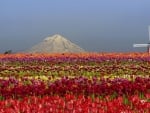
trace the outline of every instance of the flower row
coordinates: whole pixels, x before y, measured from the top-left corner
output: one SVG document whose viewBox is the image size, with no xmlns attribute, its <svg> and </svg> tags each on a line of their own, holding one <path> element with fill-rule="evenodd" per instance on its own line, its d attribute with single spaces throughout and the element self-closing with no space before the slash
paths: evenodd
<svg viewBox="0 0 150 113">
<path fill-rule="evenodd" d="M 129 97 L 118 97 L 112 100 L 111 97 L 107 96 L 105 99 L 95 98 L 93 99 L 89 97 L 85 97 L 84 95 L 75 96 L 70 94 L 68 94 L 63 97 L 57 96 L 50 96 L 38 97 L 34 96 L 26 98 L 24 98 L 20 100 L 14 99 L 10 99 L 2 101 L 0 101 L 0 112 L 3 113 L 48 113 L 136 113 L 149 113 L 150 111 L 150 105 L 149 100 L 144 99 L 140 99 L 137 95 L 132 96 L 128 98 Z M 150 98 L 150 95 L 147 95 L 148 98 Z"/>
<path fill-rule="evenodd" d="M 19 61 L 23 63 L 26 62 L 35 61 L 35 63 L 41 62 L 45 62 L 49 61 L 53 63 L 60 63 L 65 61 L 66 62 L 70 63 L 79 62 L 86 63 L 90 61 L 90 62 L 94 61 L 95 62 L 108 61 L 113 60 L 111 61 L 116 61 L 116 60 L 120 61 L 124 60 L 125 61 L 150 61 L 150 59 L 149 54 L 145 53 L 88 53 L 74 54 L 76 53 L 70 54 L 66 53 L 64 54 L 14 54 L 6 55 L 0 54 L 0 62 L 2 62 L 9 61 L 7 62 Z"/>
<path fill-rule="evenodd" d="M 50 65 L 44 66 L 40 65 L 32 66 L 1 66 L 0 69 L 1 72 L 0 73 L 2 77 L 12 76 L 12 75 L 17 77 L 18 76 L 37 76 L 41 74 L 43 75 L 50 76 L 54 75 L 57 76 L 66 76 L 64 75 L 75 76 L 81 75 L 88 76 L 97 76 L 110 75 L 110 74 L 118 76 L 127 75 L 144 75 L 142 76 L 150 75 L 150 69 L 149 65 L 146 65 L 141 63 L 140 65 L 126 64 L 114 64 L 110 63 L 112 64 L 106 65 L 102 64 L 90 66 L 84 65 L 68 65 L 64 66 Z"/>
<path fill-rule="evenodd" d="M 145 94 L 150 93 L 150 78 L 143 78 L 137 77 L 135 80 L 131 81 L 130 81 L 126 79 L 112 79 L 114 80 L 106 79 L 98 79 L 95 77 L 94 77 L 91 79 L 90 79 L 83 77 L 69 78 L 65 77 L 58 80 L 52 81 L 47 81 L 32 79 L 22 78 L 19 80 L 18 80 L 14 78 L 10 78 L 6 80 L 2 79 L 0 79 L 0 92 L 1 98 L 5 98 L 3 99 L 10 98 L 21 98 L 26 96 L 30 96 L 37 95 L 35 96 L 51 95 L 55 95 L 55 94 L 63 96 L 64 95 L 70 93 L 72 93 L 76 95 L 83 94 L 86 96 L 94 95 L 95 96 L 102 96 L 111 95 L 120 96 L 125 94 L 127 95 L 142 94 L 140 93 Z"/>
</svg>

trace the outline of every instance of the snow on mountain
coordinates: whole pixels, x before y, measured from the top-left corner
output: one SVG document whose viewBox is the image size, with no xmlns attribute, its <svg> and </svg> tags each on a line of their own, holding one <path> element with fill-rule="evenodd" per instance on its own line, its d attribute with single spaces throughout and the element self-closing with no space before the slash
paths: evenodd
<svg viewBox="0 0 150 113">
<path fill-rule="evenodd" d="M 73 53 L 84 52 L 86 51 L 77 45 L 68 40 L 62 36 L 58 34 L 55 35 L 45 38 L 42 42 L 38 43 L 40 44 L 35 45 L 31 48 L 28 50 L 27 51 L 27 52 L 32 53 L 64 53 L 69 52 Z"/>
</svg>

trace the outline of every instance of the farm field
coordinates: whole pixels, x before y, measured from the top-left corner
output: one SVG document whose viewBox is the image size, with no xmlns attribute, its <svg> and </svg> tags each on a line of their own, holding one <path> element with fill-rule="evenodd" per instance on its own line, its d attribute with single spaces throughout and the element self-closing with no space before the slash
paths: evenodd
<svg viewBox="0 0 150 113">
<path fill-rule="evenodd" d="M 0 57 L 0 113 L 150 113 L 150 55 L 147 53 L 82 53 L 80 54 L 66 53 L 64 54 L 1 54 Z"/>
</svg>

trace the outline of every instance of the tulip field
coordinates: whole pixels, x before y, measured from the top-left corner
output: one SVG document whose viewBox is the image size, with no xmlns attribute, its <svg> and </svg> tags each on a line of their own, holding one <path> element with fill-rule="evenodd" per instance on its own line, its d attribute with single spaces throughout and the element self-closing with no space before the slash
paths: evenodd
<svg viewBox="0 0 150 113">
<path fill-rule="evenodd" d="M 72 53 L 56 54 L 0 54 L 0 113 L 150 113 L 150 55 L 147 53 L 77 53 Z"/>
</svg>

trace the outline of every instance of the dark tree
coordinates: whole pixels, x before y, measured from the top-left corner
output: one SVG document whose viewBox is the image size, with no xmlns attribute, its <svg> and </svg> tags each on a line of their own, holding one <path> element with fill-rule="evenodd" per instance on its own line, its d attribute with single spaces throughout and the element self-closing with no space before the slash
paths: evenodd
<svg viewBox="0 0 150 113">
<path fill-rule="evenodd" d="M 12 52 L 12 50 L 8 50 L 3 53 L 5 54 L 11 54 Z"/>
</svg>

